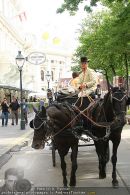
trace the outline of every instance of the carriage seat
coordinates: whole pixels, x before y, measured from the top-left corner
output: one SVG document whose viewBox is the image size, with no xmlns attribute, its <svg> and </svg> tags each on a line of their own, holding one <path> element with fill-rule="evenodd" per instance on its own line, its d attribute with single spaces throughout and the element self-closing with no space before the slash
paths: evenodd
<svg viewBox="0 0 130 195">
<path fill-rule="evenodd" d="M 78 97 L 78 94 L 76 93 L 69 92 L 67 88 L 60 90 L 57 94 L 57 102 L 59 102 L 59 103 L 67 101 L 69 103 L 70 103 L 73 102 L 71 103 L 75 102 Z"/>
</svg>

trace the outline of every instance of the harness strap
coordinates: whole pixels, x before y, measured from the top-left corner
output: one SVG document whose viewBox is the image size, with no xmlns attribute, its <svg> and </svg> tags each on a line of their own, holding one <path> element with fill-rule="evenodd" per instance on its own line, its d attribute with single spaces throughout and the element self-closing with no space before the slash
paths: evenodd
<svg viewBox="0 0 130 195">
<path fill-rule="evenodd" d="M 105 127 L 105 128 L 109 126 L 111 125 L 102 125 L 94 121 L 88 116 L 83 113 L 88 109 L 88 107 L 86 108 L 82 111 L 81 112 L 77 106 L 75 106 L 77 110 L 78 110 L 81 115 L 85 116 L 88 120 L 92 122 L 92 124 L 93 124 L 100 127 Z M 110 124 L 112 124 L 111 122 Z"/>
</svg>

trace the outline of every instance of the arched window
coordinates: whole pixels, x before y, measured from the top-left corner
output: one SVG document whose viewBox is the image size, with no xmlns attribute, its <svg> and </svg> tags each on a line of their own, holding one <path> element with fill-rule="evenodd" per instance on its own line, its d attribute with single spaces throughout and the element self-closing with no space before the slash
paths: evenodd
<svg viewBox="0 0 130 195">
<path fill-rule="evenodd" d="M 41 70 L 41 80 L 44 81 L 44 72 L 45 71 Z"/>
</svg>

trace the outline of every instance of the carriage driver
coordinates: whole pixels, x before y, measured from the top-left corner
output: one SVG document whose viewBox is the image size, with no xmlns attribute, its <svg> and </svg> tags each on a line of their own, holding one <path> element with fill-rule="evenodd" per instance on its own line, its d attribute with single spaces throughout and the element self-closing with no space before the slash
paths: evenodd
<svg viewBox="0 0 130 195">
<path fill-rule="evenodd" d="M 88 107 L 89 103 L 90 103 L 90 99 L 87 97 L 90 96 L 94 99 L 95 97 L 94 93 L 97 85 L 96 79 L 97 80 L 96 74 L 93 69 L 88 68 L 88 64 L 89 60 L 88 61 L 87 57 L 81 57 L 81 67 L 82 71 L 79 76 L 78 88 L 79 92 L 78 96 L 79 98 L 77 104 L 76 102 L 76 106 L 78 106 L 80 110 L 82 110 Z M 82 105 L 81 103 L 82 101 Z"/>
</svg>

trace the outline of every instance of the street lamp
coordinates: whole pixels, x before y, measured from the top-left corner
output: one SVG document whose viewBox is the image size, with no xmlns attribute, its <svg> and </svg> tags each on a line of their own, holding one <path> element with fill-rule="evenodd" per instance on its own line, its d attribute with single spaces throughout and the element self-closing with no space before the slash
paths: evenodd
<svg viewBox="0 0 130 195">
<path fill-rule="evenodd" d="M 25 121 L 23 113 L 23 97 L 22 82 L 22 70 L 25 60 L 25 59 L 21 53 L 21 51 L 18 51 L 18 54 L 15 59 L 16 61 L 16 63 L 18 67 L 18 69 L 20 73 L 20 91 L 21 97 L 20 95 L 21 101 L 21 125 L 20 123 L 21 130 L 25 130 Z"/>
<path fill-rule="evenodd" d="M 49 72 L 50 71 L 47 71 L 46 78 L 46 79 L 48 83 L 48 88 L 49 90 L 49 86 L 51 75 Z"/>
</svg>

